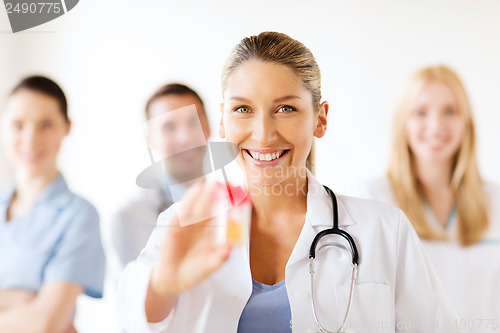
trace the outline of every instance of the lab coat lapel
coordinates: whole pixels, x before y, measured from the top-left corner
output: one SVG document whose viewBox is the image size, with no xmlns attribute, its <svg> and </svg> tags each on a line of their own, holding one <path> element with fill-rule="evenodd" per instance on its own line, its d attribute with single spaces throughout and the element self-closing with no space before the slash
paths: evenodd
<svg viewBox="0 0 500 333">
<path fill-rule="evenodd" d="M 227 320 L 227 318 L 239 318 L 252 292 L 252 281 L 248 256 L 248 252 L 246 246 L 238 246 L 233 249 L 230 257 L 224 265 L 212 275 L 210 282 L 206 285 L 207 301 L 212 303 L 203 314 L 204 328 L 204 332 L 236 332 L 238 321 Z"/>
<path fill-rule="evenodd" d="M 311 244 L 316 234 L 322 230 L 333 227 L 333 215 L 332 202 L 330 197 L 323 187 L 311 173 L 307 170 L 308 187 L 307 200 L 307 208 L 306 219 L 303 227 L 293 251 L 289 259 L 287 266 L 292 265 L 302 260 L 308 259 Z M 339 217 L 339 227 L 344 228 L 355 223 L 342 201 L 342 196 L 337 196 L 338 211 Z"/>
</svg>

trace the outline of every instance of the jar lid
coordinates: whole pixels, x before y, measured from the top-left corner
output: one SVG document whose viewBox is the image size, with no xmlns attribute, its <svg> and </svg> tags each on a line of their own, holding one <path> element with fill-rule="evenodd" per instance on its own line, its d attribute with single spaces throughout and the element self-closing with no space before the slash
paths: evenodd
<svg viewBox="0 0 500 333">
<path fill-rule="evenodd" d="M 241 186 L 237 186 L 229 184 L 225 184 L 217 183 L 214 192 L 214 203 L 222 201 L 220 200 L 225 200 L 230 203 L 234 203 L 234 206 L 245 204 L 251 204 L 250 196 L 247 190 Z"/>
</svg>

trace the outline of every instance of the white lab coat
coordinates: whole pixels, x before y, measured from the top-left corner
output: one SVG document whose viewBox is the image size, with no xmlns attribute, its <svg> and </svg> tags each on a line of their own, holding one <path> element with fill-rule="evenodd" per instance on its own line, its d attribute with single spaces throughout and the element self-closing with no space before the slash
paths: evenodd
<svg viewBox="0 0 500 333">
<path fill-rule="evenodd" d="M 339 225 L 355 239 L 360 255 L 359 276 L 356 284 L 354 298 L 346 332 L 460 332 L 450 324 L 456 317 L 444 291 L 422 248 L 417 236 L 404 214 L 396 208 L 371 201 L 338 195 Z M 153 233 L 146 247 L 136 261 L 128 265 L 122 277 L 119 290 L 119 312 L 121 320 L 128 332 L 134 333 L 149 332 L 195 332 L 236 333 L 240 315 L 252 291 L 252 280 L 247 246 L 234 247 L 228 262 L 197 286 L 181 294 L 175 308 L 162 323 L 147 324 L 144 306 L 145 298 L 151 272 L 158 257 L 158 247 L 163 238 L 164 228 L 159 227 Z M 308 172 L 307 214 L 303 228 L 286 266 L 285 279 L 291 310 L 293 332 L 317 332 L 311 305 L 309 264 L 308 255 L 312 240 L 319 231 L 332 226 L 332 210 L 331 199 L 314 177 Z M 326 329 L 337 329 L 345 313 L 349 293 L 351 269 L 348 256 L 341 256 L 334 246 L 326 251 L 319 251 L 317 255 L 317 309 L 320 322 Z M 159 224 L 166 220 L 176 207 L 172 206 L 159 217 Z"/>
<path fill-rule="evenodd" d="M 457 234 L 457 219 L 456 214 L 444 228 L 429 207 L 425 207 L 426 216 L 429 222 L 435 229 L 446 233 L 450 241 L 436 241 L 422 240 L 422 244 L 446 290 L 458 314 L 459 324 L 468 332 L 500 332 L 500 187 L 487 183 L 484 187 L 489 206 L 489 217 L 490 227 L 479 242 L 471 246 L 464 247 L 459 245 Z M 396 204 L 388 177 L 382 177 L 365 183 L 357 189 L 358 195 L 364 197 L 395 205 Z"/>
<path fill-rule="evenodd" d="M 110 242 L 114 261 L 111 269 L 113 280 L 117 285 L 120 274 L 128 263 L 136 259 L 146 244 L 155 228 L 159 214 L 166 209 L 172 204 L 172 199 L 161 190 L 157 190 L 137 188 L 130 197 L 123 201 L 113 213 L 108 224 L 109 228 Z"/>
<path fill-rule="evenodd" d="M 136 188 L 117 208 L 113 213 L 109 221 L 109 230 L 111 249 L 109 256 L 108 272 L 112 279 L 112 281 L 118 285 L 118 281 L 121 274 L 126 265 L 137 258 L 149 239 L 156 226 L 159 214 L 172 205 L 174 201 L 173 197 L 178 198 L 182 197 L 188 188 L 183 184 L 179 184 L 166 173 L 161 175 L 161 180 L 167 179 L 168 184 L 172 184 L 168 190 L 162 189 L 152 189 Z"/>
</svg>

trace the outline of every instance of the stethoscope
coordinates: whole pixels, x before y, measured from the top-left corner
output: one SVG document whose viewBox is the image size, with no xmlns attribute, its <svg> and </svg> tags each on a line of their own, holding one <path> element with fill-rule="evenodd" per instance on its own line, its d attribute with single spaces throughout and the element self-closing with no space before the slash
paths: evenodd
<svg viewBox="0 0 500 333">
<path fill-rule="evenodd" d="M 352 302 L 354 290 L 354 285 L 357 278 L 358 268 L 358 260 L 359 258 L 357 248 L 354 239 L 345 231 L 338 228 L 338 208 L 336 196 L 330 188 L 326 186 L 323 186 L 330 197 L 332 201 L 333 215 L 333 227 L 331 228 L 320 231 L 315 237 L 311 244 L 309 255 L 310 265 L 309 269 L 311 276 L 311 290 L 312 308 L 315 321 L 318 327 L 322 333 L 338 333 L 342 331 L 347 321 Z M 351 282 L 348 305 L 343 321 L 339 329 L 334 332 L 327 330 L 321 326 L 318 320 L 315 304 L 314 295 L 315 258 L 317 245 L 321 238 L 327 235 L 332 235 L 330 234 L 338 235 L 346 239 L 350 246 L 351 250 L 353 268 Z"/>
</svg>

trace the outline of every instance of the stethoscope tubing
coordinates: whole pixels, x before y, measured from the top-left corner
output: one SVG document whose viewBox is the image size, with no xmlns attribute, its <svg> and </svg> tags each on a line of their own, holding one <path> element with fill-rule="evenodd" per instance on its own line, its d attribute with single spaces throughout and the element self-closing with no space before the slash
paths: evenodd
<svg viewBox="0 0 500 333">
<path fill-rule="evenodd" d="M 358 267 L 359 257 L 357 248 L 354 240 L 346 231 L 342 230 L 338 227 L 338 206 L 336 197 L 332 190 L 326 186 L 324 186 L 332 201 L 333 217 L 333 227 L 331 228 L 320 231 L 314 238 L 311 244 L 309 255 L 309 268 L 311 279 L 311 295 L 313 316 L 321 333 L 337 333 L 342 332 L 347 322 L 351 307 L 354 293 L 354 288 L 358 273 Z M 352 273 L 348 304 L 344 318 L 340 327 L 337 331 L 330 331 L 321 326 L 316 312 L 314 284 L 315 266 L 316 248 L 321 238 L 331 234 L 339 235 L 347 240 L 351 249 L 353 269 Z"/>
</svg>

